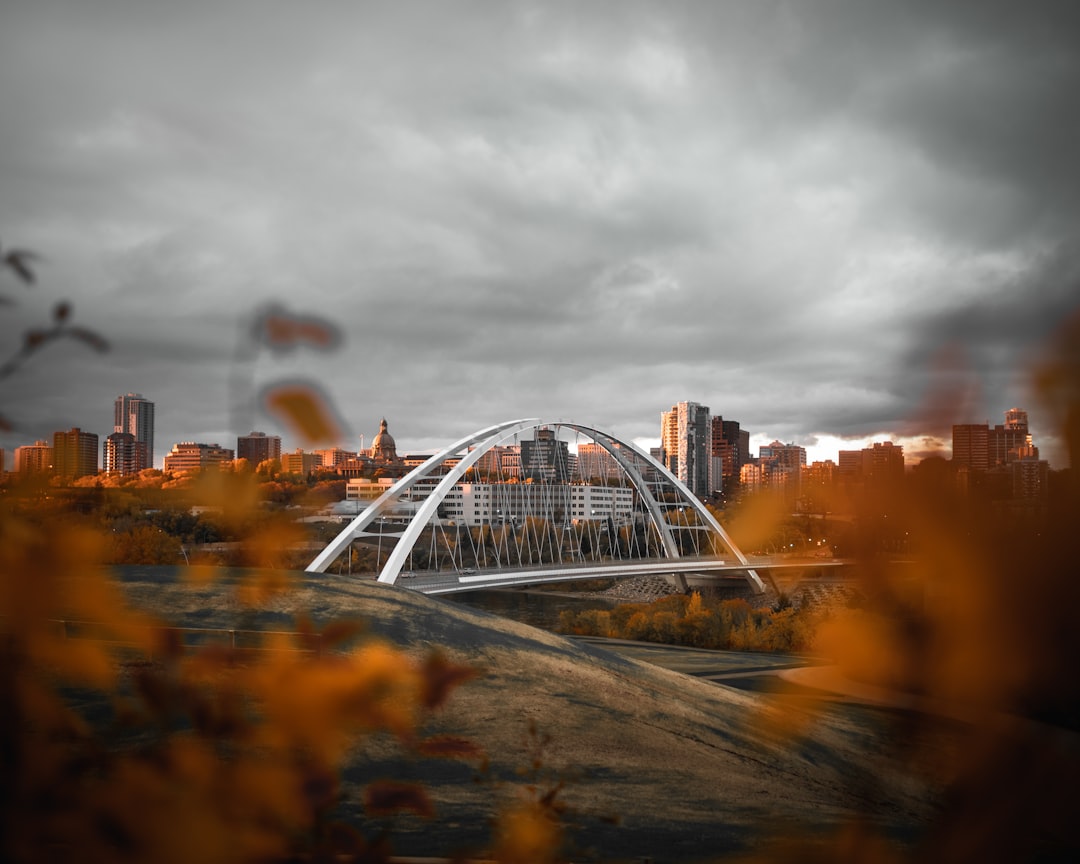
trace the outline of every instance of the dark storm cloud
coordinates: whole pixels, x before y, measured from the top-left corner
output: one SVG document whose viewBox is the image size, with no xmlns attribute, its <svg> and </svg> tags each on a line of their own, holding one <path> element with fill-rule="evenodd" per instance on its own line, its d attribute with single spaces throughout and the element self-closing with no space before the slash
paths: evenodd
<svg viewBox="0 0 1080 864">
<path fill-rule="evenodd" d="M 241 324 L 265 301 L 336 321 L 347 341 L 335 357 L 255 358 L 249 376 L 258 386 L 278 375 L 310 374 L 333 394 L 355 434 L 371 435 L 385 414 L 400 443 L 437 443 L 507 417 L 541 415 L 611 426 L 624 438 L 657 438 L 659 412 L 684 399 L 697 400 L 759 434 L 791 440 L 915 433 L 934 394 L 960 373 L 942 358 L 957 343 L 980 384 L 969 404 L 980 420 L 1026 399 L 1022 369 L 1071 301 L 1080 200 L 1074 153 L 1080 149 L 1078 11 L 1073 3 L 787 2 L 532 4 L 526 3 L 210 4 L 12 2 L 0 15 L 0 238 L 47 252 L 41 297 L 73 296 L 81 320 L 113 338 L 108 359 L 43 358 L 40 372 L 5 384 L 4 403 L 18 402 L 38 429 L 59 418 L 108 415 L 115 394 L 136 388 L 158 401 L 160 433 L 170 440 L 230 435 L 228 373 Z M 23 303 L 3 321 L 8 342 L 48 307 L 44 299 Z M 65 394 L 36 405 L 39 384 L 62 362 Z"/>
<path fill-rule="evenodd" d="M 1080 247 L 1074 242 L 1053 251 L 1027 271 L 1021 272 L 977 299 L 958 303 L 951 309 L 924 321 L 912 330 L 916 335 L 901 369 L 911 370 L 905 378 L 897 377 L 897 386 L 906 385 L 908 393 L 917 386 L 932 397 L 935 392 L 967 391 L 967 406 L 944 405 L 937 418 L 944 428 L 929 431 L 942 432 L 949 423 L 962 422 L 962 406 L 979 418 L 1000 418 L 1005 410 L 1016 403 L 1017 394 L 1030 392 L 1030 377 L 1065 321 L 1080 308 Z M 948 359 L 944 364 L 926 364 L 927 356 Z M 1037 403 L 1030 406 L 1036 418 L 1042 416 Z M 927 425 L 923 417 L 916 415 L 913 419 Z"/>
</svg>

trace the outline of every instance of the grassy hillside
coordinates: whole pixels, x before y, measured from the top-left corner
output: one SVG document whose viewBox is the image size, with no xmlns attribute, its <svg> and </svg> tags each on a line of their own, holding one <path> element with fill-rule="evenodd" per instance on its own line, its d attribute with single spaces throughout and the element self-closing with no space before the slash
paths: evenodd
<svg viewBox="0 0 1080 864">
<path fill-rule="evenodd" d="M 197 586 L 175 581 L 171 569 L 127 569 L 124 584 L 133 602 L 184 627 L 288 629 L 299 613 L 318 623 L 356 617 L 365 620 L 369 634 L 421 653 L 434 646 L 482 671 L 479 677 L 457 689 L 436 719 L 437 730 L 464 736 L 482 747 L 489 759 L 485 770 L 462 763 L 402 760 L 390 742 L 370 741 L 345 766 L 345 792 L 377 775 L 423 780 L 432 791 L 439 812 L 434 822 L 408 818 L 395 822 L 395 850 L 411 854 L 446 854 L 455 849 L 481 850 L 489 835 L 488 824 L 501 804 L 536 782 L 542 791 L 560 783 L 576 859 L 694 861 L 752 849 L 780 834 L 825 832 L 857 818 L 877 823 L 890 837 L 915 838 L 932 816 L 935 784 L 913 759 L 900 763 L 890 741 L 898 718 L 891 713 L 839 703 L 809 714 L 805 698 L 747 693 L 618 656 L 614 653 L 485 613 L 399 589 L 335 576 L 297 577 L 294 589 L 254 608 L 240 604 L 229 581 Z M 340 814 L 349 822 L 363 819 L 359 804 L 346 799 Z"/>
</svg>

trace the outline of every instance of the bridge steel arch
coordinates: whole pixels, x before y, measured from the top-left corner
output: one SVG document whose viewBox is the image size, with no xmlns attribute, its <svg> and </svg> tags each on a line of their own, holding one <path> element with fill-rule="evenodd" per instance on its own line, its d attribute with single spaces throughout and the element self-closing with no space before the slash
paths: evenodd
<svg viewBox="0 0 1080 864">
<path fill-rule="evenodd" d="M 480 430 L 461 439 L 435 454 L 389 488 L 346 526 L 306 568 L 308 572 L 324 572 L 341 553 L 377 519 L 384 519 L 420 481 L 438 476 L 438 482 L 415 511 L 404 531 L 385 534 L 398 540 L 379 573 L 378 582 L 390 584 L 396 583 L 410 552 L 424 530 L 432 521 L 446 496 L 468 471 L 494 447 L 501 446 L 527 432 L 545 428 L 568 429 L 588 436 L 615 460 L 636 491 L 656 531 L 666 558 L 681 558 L 683 554 L 674 532 L 696 531 L 702 534 L 712 549 L 721 544 L 745 567 L 746 579 L 758 594 L 767 589 L 748 560 L 708 509 L 662 464 L 631 442 L 622 441 L 603 431 L 577 423 L 529 418 L 504 422 Z M 681 588 L 686 589 L 685 575 L 672 574 Z M 448 471 L 442 467 L 447 460 L 461 457 Z M 673 512 L 679 515 L 679 522 L 673 525 L 668 515 Z M 694 523 L 685 515 L 688 508 L 696 515 Z"/>
</svg>

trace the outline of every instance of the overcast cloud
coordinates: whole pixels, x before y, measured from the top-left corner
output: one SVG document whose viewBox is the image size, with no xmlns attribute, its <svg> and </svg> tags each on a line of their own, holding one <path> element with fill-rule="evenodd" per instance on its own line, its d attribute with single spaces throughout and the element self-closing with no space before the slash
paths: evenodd
<svg viewBox="0 0 1080 864">
<path fill-rule="evenodd" d="M 52 345 L 1 386 L 2 412 L 19 427 L 1 440 L 8 449 L 73 425 L 106 436 L 116 395 L 137 390 L 157 403 L 157 461 L 176 440 L 234 445 L 237 432 L 284 431 L 264 415 L 237 429 L 228 382 L 244 323 L 267 301 L 334 320 L 347 337 L 337 354 L 261 355 L 242 377 L 258 385 L 282 377 L 315 376 L 336 402 L 356 448 L 385 415 L 401 450 L 427 450 L 501 420 L 523 417 L 574 420 L 644 443 L 659 436 L 659 413 L 679 400 L 699 401 L 759 437 L 804 443 L 814 458 L 835 458 L 835 448 L 893 437 L 915 454 L 955 422 L 1002 422 L 1007 407 L 1028 407 L 1036 441 L 1057 468 L 1062 458 L 1026 381 L 1040 347 L 1080 302 L 1080 51 L 1080 5 L 1073 2 L 767 2 L 636 3 L 394 2 L 338 3 L 7 0 L 0 9 L 0 245 L 32 248 L 45 256 L 31 291 L 0 275 L 0 293 L 19 302 L 0 309 L 6 355 L 61 297 L 74 301 L 76 321 L 108 337 L 113 349 L 100 357 L 73 343 Z"/>
</svg>

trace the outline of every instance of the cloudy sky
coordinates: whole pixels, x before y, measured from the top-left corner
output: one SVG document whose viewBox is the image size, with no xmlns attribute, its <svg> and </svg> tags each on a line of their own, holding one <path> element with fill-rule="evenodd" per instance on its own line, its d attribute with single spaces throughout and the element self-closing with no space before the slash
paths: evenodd
<svg viewBox="0 0 1080 864">
<path fill-rule="evenodd" d="M 175 440 L 234 442 L 254 427 L 295 439 L 269 415 L 244 416 L 229 404 L 277 380 L 316 378 L 337 406 L 354 450 L 386 417 L 402 451 L 430 449 L 502 420 L 530 416 L 579 421 L 646 444 L 659 438 L 659 413 L 680 400 L 695 400 L 752 431 L 755 445 L 775 438 L 807 445 L 812 458 L 835 458 L 836 449 L 891 438 L 915 455 L 956 422 L 1002 422 L 1007 407 L 1028 407 L 1037 445 L 1061 468 L 1049 419 L 1028 389 L 1028 375 L 1050 335 L 1080 303 L 1080 3 L 827 0 L 666 3 L 372 2 L 158 2 L 154 0 L 5 0 L 0 7 L 0 245 L 38 251 L 38 283 L 29 289 L 0 274 L 0 330 L 5 358 L 61 298 L 73 302 L 74 322 L 106 336 L 113 348 L 100 356 L 72 339 L 50 345 L 0 384 L 0 410 L 17 428 L 0 439 L 7 449 L 73 425 L 106 436 L 116 395 L 134 390 L 157 402 L 157 462 Z M 337 352 L 246 353 L 241 336 L 263 305 L 274 301 L 296 315 L 326 317 L 343 330 Z"/>
</svg>

